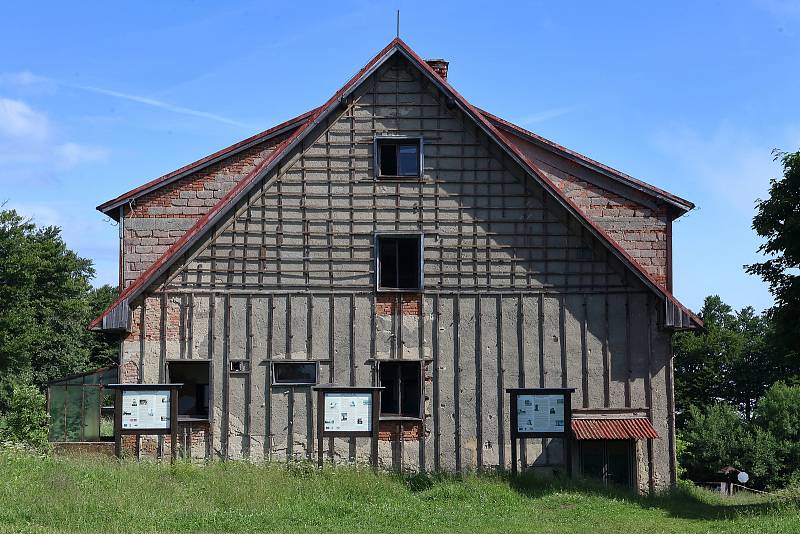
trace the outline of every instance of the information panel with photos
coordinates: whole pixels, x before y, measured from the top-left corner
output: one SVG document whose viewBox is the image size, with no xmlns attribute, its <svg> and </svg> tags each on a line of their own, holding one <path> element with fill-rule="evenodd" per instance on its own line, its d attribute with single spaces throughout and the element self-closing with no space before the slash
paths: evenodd
<svg viewBox="0 0 800 534">
<path fill-rule="evenodd" d="M 521 433 L 535 432 L 556 433 L 565 432 L 565 394 L 521 394 L 516 397 L 517 401 L 517 431 Z"/>
<path fill-rule="evenodd" d="M 372 409 L 373 397 L 372 392 L 347 392 L 335 391 L 324 393 L 324 431 L 329 432 L 372 432 Z"/>
<path fill-rule="evenodd" d="M 122 407 L 121 422 L 123 430 L 166 430 L 170 428 L 171 418 L 171 393 L 169 389 L 163 390 L 122 390 Z"/>
</svg>

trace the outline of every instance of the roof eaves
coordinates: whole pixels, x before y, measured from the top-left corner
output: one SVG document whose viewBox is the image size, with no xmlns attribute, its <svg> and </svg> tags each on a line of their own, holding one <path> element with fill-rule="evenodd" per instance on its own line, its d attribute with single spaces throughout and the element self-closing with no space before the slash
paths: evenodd
<svg viewBox="0 0 800 534">
<path fill-rule="evenodd" d="M 251 183 L 268 172 L 283 154 L 291 150 L 303 138 L 303 133 L 311 130 L 363 80 L 367 77 L 396 51 L 400 52 L 427 74 L 431 81 L 453 97 L 460 107 L 476 121 L 521 166 L 528 169 L 561 204 L 576 217 L 622 261 L 630 266 L 643 283 L 676 307 L 686 311 L 691 319 L 698 321 L 698 326 L 702 327 L 702 322 L 682 305 L 673 295 L 660 285 L 623 249 L 598 226 L 591 221 L 548 177 L 516 147 L 506 141 L 495 127 L 474 107 L 442 78 L 399 38 L 395 38 L 322 106 L 313 111 L 311 116 L 288 138 L 281 143 L 266 160 L 235 186 L 201 218 L 174 244 L 127 288 L 123 291 L 115 302 L 90 324 L 90 329 L 99 329 L 103 318 L 123 301 L 134 299 L 171 266 L 202 234 L 206 226 L 212 225 L 226 213 L 228 207 L 236 204 L 247 192 Z"/>
<path fill-rule="evenodd" d="M 555 152 L 564 157 L 589 169 L 616 180 L 628 186 L 660 199 L 676 208 L 683 214 L 695 208 L 695 204 L 687 200 L 638 179 L 552 141 L 499 117 L 479 108 L 476 108 L 482 115 L 502 128 L 515 134 L 541 147 Z"/>
<path fill-rule="evenodd" d="M 703 324 L 700 319 L 677 300 L 672 293 L 656 282 L 650 274 L 626 251 L 601 228 L 596 224 L 539 169 L 521 150 L 506 140 L 497 129 L 477 108 L 473 106 L 446 81 L 436 74 L 430 66 L 401 40 L 397 40 L 402 52 L 411 60 L 417 63 L 418 67 L 428 74 L 429 78 L 446 93 L 450 93 L 461 108 L 475 119 L 500 146 L 504 148 L 514 160 L 539 180 L 563 206 L 579 220 L 624 263 L 630 266 L 644 284 L 686 314 L 695 325 L 702 328 Z"/>
<path fill-rule="evenodd" d="M 349 90 L 357 86 L 357 82 L 368 76 L 386 60 L 391 56 L 400 40 L 396 38 L 371 60 L 323 105 L 315 109 L 291 136 L 279 144 L 269 157 L 237 184 L 222 198 L 129 286 L 117 298 L 108 308 L 89 325 L 89 330 L 102 330 L 102 321 L 112 310 L 125 301 L 130 302 L 142 293 L 152 282 L 160 277 L 202 234 L 206 226 L 211 226 L 227 212 L 227 208 L 236 204 L 239 199 L 247 193 L 249 185 L 270 171 L 274 165 L 302 139 L 302 134 L 312 129 L 335 107 L 349 94 Z"/>
<path fill-rule="evenodd" d="M 116 208 L 157 189 L 225 159 L 263 142 L 288 132 L 297 127 L 316 111 L 316 108 L 284 122 L 225 148 L 144 184 L 100 205 L 95 208 L 116 220 L 118 216 Z"/>
</svg>

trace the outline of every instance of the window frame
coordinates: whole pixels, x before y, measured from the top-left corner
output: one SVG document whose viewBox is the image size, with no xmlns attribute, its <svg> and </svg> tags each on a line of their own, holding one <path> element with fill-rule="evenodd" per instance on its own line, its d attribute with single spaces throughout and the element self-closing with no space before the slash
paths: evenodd
<svg viewBox="0 0 800 534">
<path fill-rule="evenodd" d="M 186 383 L 185 381 L 179 382 L 174 382 L 170 372 L 170 368 L 171 364 L 187 364 L 198 365 L 203 364 L 207 365 L 208 371 L 208 381 L 206 385 L 208 390 L 208 413 L 206 417 L 201 417 L 194 415 L 178 415 L 178 421 L 201 422 L 210 422 L 213 411 L 213 361 L 209 359 L 166 359 L 166 373 L 167 383 Z M 181 387 L 178 390 L 178 401 L 180 401 L 181 393 Z"/>
<path fill-rule="evenodd" d="M 319 384 L 320 370 L 320 362 L 316 360 L 292 360 L 286 359 L 284 360 L 274 360 L 270 361 L 270 383 L 271 387 L 293 386 L 298 387 L 312 387 Z M 280 382 L 276 381 L 276 376 L 275 367 L 277 365 L 315 365 L 315 375 L 314 382 Z"/>
<path fill-rule="evenodd" d="M 375 253 L 375 283 L 376 291 L 380 293 L 422 293 L 424 288 L 424 242 L 425 234 L 422 232 L 376 232 L 373 237 L 373 246 Z M 381 284 L 381 264 L 380 243 L 382 238 L 414 238 L 418 239 L 419 247 L 419 253 L 418 274 L 417 287 L 413 288 L 399 288 L 383 287 Z"/>
<path fill-rule="evenodd" d="M 402 409 L 402 377 L 400 370 L 403 364 L 417 364 L 419 368 L 419 374 L 418 378 L 419 388 L 419 400 L 416 416 L 401 415 L 403 413 L 393 414 L 385 414 L 381 411 L 379 414 L 379 421 L 422 421 L 424 413 L 424 403 L 425 399 L 424 388 L 424 367 L 425 361 L 414 359 L 396 359 L 394 360 L 374 360 L 377 365 L 376 374 L 378 385 L 382 386 L 381 377 L 381 367 L 386 364 L 392 365 L 396 365 L 398 370 L 397 384 L 398 392 L 398 406 Z M 383 402 L 380 409 L 383 410 Z"/>
<path fill-rule="evenodd" d="M 374 175 L 376 179 L 387 180 L 417 180 L 423 177 L 424 172 L 423 168 L 424 160 L 424 140 L 422 136 L 375 135 L 373 143 L 374 167 Z M 391 175 L 383 175 L 381 172 L 381 161 L 380 148 L 382 144 L 387 143 L 393 144 L 397 146 L 405 144 L 412 144 L 413 142 L 417 144 L 418 156 L 418 170 L 417 174 L 411 175 L 403 175 L 399 174 Z M 397 159 L 399 172 L 399 149 L 398 147 Z"/>
</svg>

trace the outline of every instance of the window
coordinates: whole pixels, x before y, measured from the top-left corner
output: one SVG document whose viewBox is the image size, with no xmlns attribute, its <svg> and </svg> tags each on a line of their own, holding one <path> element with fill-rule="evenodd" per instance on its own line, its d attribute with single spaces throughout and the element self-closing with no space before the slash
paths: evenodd
<svg viewBox="0 0 800 534">
<path fill-rule="evenodd" d="M 421 138 L 376 138 L 375 143 L 377 177 L 417 177 L 421 176 L 422 161 Z"/>
<path fill-rule="evenodd" d="M 302 362 L 298 361 L 294 362 L 285 361 L 283 362 L 272 362 L 272 385 L 315 385 L 318 381 L 318 362 Z"/>
<path fill-rule="evenodd" d="M 378 285 L 378 290 L 410 290 L 419 291 L 422 286 L 422 235 L 402 236 L 380 235 L 376 237 Z"/>
<path fill-rule="evenodd" d="M 209 414 L 210 361 L 187 361 L 171 361 L 167 363 L 168 382 L 184 384 L 178 391 L 178 413 L 179 419 L 195 419 L 208 420 Z"/>
<path fill-rule="evenodd" d="M 397 417 L 421 418 L 422 412 L 422 367 L 420 361 L 381 361 L 379 365 L 380 385 L 384 388 L 381 393 L 381 416 L 390 418 Z"/>
<path fill-rule="evenodd" d="M 250 362 L 247 360 L 229 360 L 229 369 L 231 373 L 245 373 L 250 372 Z"/>
</svg>

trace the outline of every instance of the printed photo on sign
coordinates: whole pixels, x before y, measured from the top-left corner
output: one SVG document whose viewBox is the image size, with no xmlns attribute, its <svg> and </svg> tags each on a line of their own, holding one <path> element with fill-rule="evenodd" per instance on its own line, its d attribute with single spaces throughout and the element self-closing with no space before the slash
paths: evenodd
<svg viewBox="0 0 800 534">
<path fill-rule="evenodd" d="M 331 432 L 366 432 L 371 431 L 372 399 L 372 393 L 334 392 L 324 392 L 324 430 Z"/>
</svg>

